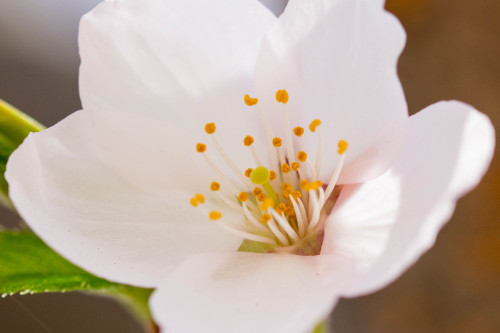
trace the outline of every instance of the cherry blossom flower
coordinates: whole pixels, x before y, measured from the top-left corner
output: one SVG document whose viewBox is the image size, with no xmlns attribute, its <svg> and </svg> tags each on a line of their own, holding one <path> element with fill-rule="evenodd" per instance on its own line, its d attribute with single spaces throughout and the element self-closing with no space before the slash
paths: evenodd
<svg viewBox="0 0 500 333">
<path fill-rule="evenodd" d="M 9 161 L 7 173 L 11 198 L 25 220 L 47 243 L 70 260 L 97 275 L 118 282 L 158 288 L 150 302 L 154 317 L 167 332 L 306 332 L 327 316 L 340 296 L 353 297 L 375 291 L 394 280 L 432 245 L 441 226 L 450 218 L 457 199 L 478 184 L 492 157 L 495 133 L 487 117 L 465 104 L 454 101 L 437 103 L 410 117 L 396 70 L 397 60 L 404 46 L 405 34 L 398 21 L 383 9 L 383 1 L 351 0 L 291 0 L 279 19 L 255 0 L 188 1 L 177 0 L 105 1 L 82 19 L 79 38 L 81 55 L 80 88 L 83 108 L 49 129 L 29 136 Z"/>
</svg>

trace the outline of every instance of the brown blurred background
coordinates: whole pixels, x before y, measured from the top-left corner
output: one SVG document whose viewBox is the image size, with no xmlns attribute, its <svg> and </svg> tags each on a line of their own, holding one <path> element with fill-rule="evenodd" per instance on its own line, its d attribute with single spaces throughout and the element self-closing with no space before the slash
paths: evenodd
<svg viewBox="0 0 500 333">
<path fill-rule="evenodd" d="M 448 332 L 500 332 L 500 158 L 497 153 L 488 173 L 479 187 L 460 201 L 451 221 L 441 232 L 434 247 L 396 282 L 379 292 L 365 297 L 341 301 L 333 316 L 333 331 L 337 333 Z M 498 131 L 500 123 L 500 0 L 388 0 L 386 7 L 400 18 L 408 34 L 408 42 L 399 64 L 399 72 L 406 94 L 411 113 L 415 113 L 426 106 L 440 100 L 457 99 L 469 103 L 488 115 Z M 76 39 L 78 17 L 93 6 L 99 0 L 25 0 L 40 7 L 26 6 L 22 9 L 16 0 L 0 0 L 0 97 L 15 105 L 48 126 L 52 125 L 80 107 L 77 83 L 78 60 Z M 140 328 L 123 309 L 109 300 L 76 293 L 8 297 L 0 300 L 0 332 L 141 332 Z M 0 225 L 15 226 L 19 218 L 3 208 L 0 212 Z"/>
</svg>

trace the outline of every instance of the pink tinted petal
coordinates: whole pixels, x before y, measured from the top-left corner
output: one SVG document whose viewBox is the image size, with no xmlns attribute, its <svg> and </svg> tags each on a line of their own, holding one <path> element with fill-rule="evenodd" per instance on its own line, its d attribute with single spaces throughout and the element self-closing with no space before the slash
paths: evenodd
<svg viewBox="0 0 500 333">
<path fill-rule="evenodd" d="M 307 128 L 312 119 L 319 118 L 323 123 L 320 127 L 324 137 L 324 147 L 321 177 L 323 181 L 329 178 L 338 160 L 337 143 L 341 139 L 349 142 L 345 168 L 339 183 L 351 183 L 365 181 L 380 175 L 390 167 L 404 146 L 407 127 L 407 107 L 396 69 L 398 58 L 404 46 L 405 34 L 399 22 L 382 8 L 381 1 L 353 0 L 291 0 L 278 22 L 265 37 L 257 62 L 255 90 L 261 99 L 261 108 L 271 120 L 276 135 L 284 136 L 283 105 L 276 102 L 275 94 L 278 89 L 287 89 L 290 97 L 285 107 L 290 113 L 292 128 L 299 125 Z M 312 157 L 316 153 L 317 137 L 308 133 L 304 137 L 307 151 Z"/>
<path fill-rule="evenodd" d="M 386 285 L 395 279 L 419 258 L 421 254 L 432 246 L 439 230 L 449 219 L 453 212 L 457 199 L 476 186 L 486 171 L 491 160 L 495 142 L 494 130 L 488 118 L 468 105 L 456 101 L 439 103 L 432 105 L 410 118 L 410 134 L 409 141 L 403 153 L 392 168 L 382 176 L 365 184 L 345 186 L 338 203 L 327 223 L 325 241 L 322 252 L 348 258 L 357 266 L 357 277 L 353 278 L 341 295 L 356 296 L 372 292 Z"/>
<path fill-rule="evenodd" d="M 284 254 L 239 253 L 224 255 L 207 254 L 195 256 L 186 261 L 180 268 L 167 278 L 153 296 L 150 303 L 154 318 L 166 332 L 237 332 L 241 333 L 268 332 L 295 333 L 310 332 L 316 324 L 329 314 L 337 300 L 335 287 L 339 282 L 338 277 L 346 274 L 335 274 L 338 269 L 345 268 L 326 256 L 307 257 Z"/>
<path fill-rule="evenodd" d="M 97 143 L 107 147 L 107 141 L 96 143 L 94 139 L 94 125 L 86 112 L 80 111 L 70 116 L 55 126 L 40 133 L 30 135 L 9 159 L 6 176 L 10 189 L 10 196 L 18 211 L 31 228 L 50 246 L 74 263 L 99 276 L 115 281 L 148 287 L 155 286 L 173 269 L 190 255 L 202 252 L 236 251 L 242 240 L 216 226 L 200 211 L 189 205 L 189 198 L 195 194 L 194 189 L 208 183 L 189 168 L 182 173 L 182 165 L 175 165 L 161 175 L 172 185 L 157 193 L 135 186 L 144 182 L 134 179 L 130 181 L 103 162 L 98 155 Z M 241 214 L 225 210 L 223 217 L 233 221 L 241 220 Z M 174 145 L 164 144 L 165 153 L 177 157 Z M 149 172 L 148 163 L 155 161 L 143 156 L 132 156 L 143 160 L 145 172 Z M 206 202 L 207 210 L 213 209 L 214 203 Z"/>
</svg>

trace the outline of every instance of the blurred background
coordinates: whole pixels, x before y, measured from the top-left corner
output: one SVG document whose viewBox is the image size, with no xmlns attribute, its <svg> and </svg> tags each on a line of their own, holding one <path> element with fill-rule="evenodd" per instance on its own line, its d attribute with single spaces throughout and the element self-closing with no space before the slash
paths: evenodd
<svg viewBox="0 0 500 333">
<path fill-rule="evenodd" d="M 338 333 L 371 332 L 416 332 L 500 332 L 500 158 L 498 151 L 487 175 L 477 189 L 460 200 L 452 220 L 440 233 L 435 246 L 395 283 L 377 293 L 356 299 L 342 300 L 332 316 L 332 331 Z M 500 126 L 500 0 L 387 0 L 386 7 L 400 19 L 408 33 L 408 42 L 399 64 L 400 76 L 412 114 L 439 100 L 456 99 L 469 103 L 488 115 L 499 132 Z M 0 97 L 47 125 L 52 125 L 80 108 L 78 92 L 78 68 L 77 29 L 80 16 L 97 4 L 99 0 L 0 0 Z M 76 293 L 8 297 L 0 300 L 0 332 L 120 332 L 140 333 L 141 329 L 120 306 L 107 299 Z M 16 227 L 19 218 L 8 210 L 0 209 L 0 226 Z M 262 0 L 278 12 L 283 8 L 284 0 Z"/>
</svg>

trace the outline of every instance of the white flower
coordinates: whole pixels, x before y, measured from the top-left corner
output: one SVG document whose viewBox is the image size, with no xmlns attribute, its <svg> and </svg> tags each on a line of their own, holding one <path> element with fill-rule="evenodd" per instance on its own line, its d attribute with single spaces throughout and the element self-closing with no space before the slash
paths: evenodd
<svg viewBox="0 0 500 333">
<path fill-rule="evenodd" d="M 81 65 L 80 87 L 83 109 L 42 133 L 32 134 L 10 158 L 7 173 L 11 198 L 26 221 L 50 246 L 90 272 L 112 280 L 147 287 L 159 287 L 151 302 L 154 318 L 169 332 L 305 332 L 329 314 L 338 297 L 367 294 L 390 283 L 431 246 L 440 227 L 450 218 L 457 198 L 475 186 L 486 170 L 493 154 L 494 132 L 488 118 L 461 102 L 439 102 L 408 118 L 405 100 L 396 72 L 396 63 L 406 38 L 398 20 L 383 10 L 383 1 L 353 0 L 292 0 L 279 20 L 255 0 L 142 0 L 105 1 L 82 20 L 80 33 Z M 266 183 L 262 188 L 272 200 L 260 202 L 250 200 L 238 202 L 255 187 L 243 171 L 260 166 L 276 171 L 278 177 L 267 185 L 266 169 L 252 174 L 254 183 Z M 274 247 L 272 253 L 237 252 L 244 238 L 262 241 Z M 279 196 L 284 182 L 291 185 L 292 197 L 302 195 L 284 215 L 280 214 L 279 202 L 292 204 Z M 279 164 L 301 161 L 299 171 L 278 174 Z M 246 148 L 241 140 L 251 134 L 254 142 Z M 282 138 L 282 148 L 271 145 L 273 137 Z M 340 196 L 328 196 L 336 182 Z"/>
</svg>

